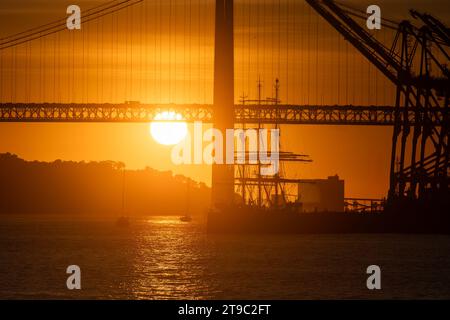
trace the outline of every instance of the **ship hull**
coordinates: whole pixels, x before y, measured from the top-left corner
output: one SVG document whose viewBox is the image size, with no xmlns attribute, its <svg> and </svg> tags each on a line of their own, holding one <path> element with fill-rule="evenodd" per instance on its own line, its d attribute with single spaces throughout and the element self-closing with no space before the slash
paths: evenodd
<svg viewBox="0 0 450 320">
<path fill-rule="evenodd" d="M 302 213 L 280 210 L 255 209 L 243 208 L 230 208 L 222 210 L 210 212 L 208 218 L 208 233 L 277 233 L 326 234 L 371 233 L 405 233 L 440 234 L 450 234 L 450 219 L 448 213 L 440 212 L 425 212 L 416 210 L 409 212 L 389 211 L 370 213 L 326 212 Z"/>
</svg>

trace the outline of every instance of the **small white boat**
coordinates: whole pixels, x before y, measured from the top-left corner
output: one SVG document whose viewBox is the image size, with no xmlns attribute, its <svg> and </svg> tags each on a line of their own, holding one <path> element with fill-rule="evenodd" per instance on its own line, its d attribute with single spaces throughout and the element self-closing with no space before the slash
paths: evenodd
<svg viewBox="0 0 450 320">
<path fill-rule="evenodd" d="M 180 217 L 180 221 L 184 222 L 188 222 L 192 221 L 192 217 L 187 215 L 185 216 Z"/>
<path fill-rule="evenodd" d="M 186 213 L 184 216 L 180 217 L 180 221 L 185 222 L 191 222 L 192 220 L 192 218 L 190 212 L 190 180 L 188 180 L 186 184 L 187 185 L 186 200 Z"/>
</svg>

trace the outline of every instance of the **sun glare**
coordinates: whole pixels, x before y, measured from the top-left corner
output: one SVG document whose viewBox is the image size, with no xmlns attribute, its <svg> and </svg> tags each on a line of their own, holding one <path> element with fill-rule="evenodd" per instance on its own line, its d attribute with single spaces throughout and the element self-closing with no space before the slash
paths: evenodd
<svg viewBox="0 0 450 320">
<path fill-rule="evenodd" d="M 187 133 L 187 123 L 183 121 L 182 115 L 174 112 L 166 111 L 167 112 L 162 112 L 156 115 L 153 122 L 150 125 L 150 132 L 154 140 L 160 144 L 165 145 L 174 145 L 179 143 L 186 137 Z"/>
</svg>

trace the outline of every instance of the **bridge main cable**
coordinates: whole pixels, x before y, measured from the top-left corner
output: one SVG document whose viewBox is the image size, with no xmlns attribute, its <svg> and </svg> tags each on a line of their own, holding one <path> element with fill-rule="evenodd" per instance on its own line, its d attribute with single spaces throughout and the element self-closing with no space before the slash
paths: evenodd
<svg viewBox="0 0 450 320">
<path fill-rule="evenodd" d="M 156 115 L 162 112 L 172 112 L 180 114 L 184 121 L 192 123 L 198 120 L 210 124 L 213 120 L 213 112 L 212 105 L 190 104 L 192 105 L 163 104 L 155 105 L 134 103 L 114 104 L 69 104 L 47 103 L 2 103 L 0 107 L 0 122 L 97 122 L 101 123 L 108 122 L 131 122 L 140 123 L 153 121 Z M 259 124 L 267 124 L 277 123 L 282 124 L 341 125 L 393 126 L 395 122 L 395 108 L 391 106 L 373 106 L 289 105 L 276 105 L 265 104 L 261 105 L 235 105 L 235 123 Z M 427 113 L 427 118 L 435 126 L 440 126 L 444 121 L 444 115 L 440 109 L 421 111 Z M 410 126 L 415 124 L 416 118 L 423 119 L 424 115 L 411 110 L 407 115 Z M 405 117 L 406 113 L 402 112 L 396 116 Z"/>
</svg>

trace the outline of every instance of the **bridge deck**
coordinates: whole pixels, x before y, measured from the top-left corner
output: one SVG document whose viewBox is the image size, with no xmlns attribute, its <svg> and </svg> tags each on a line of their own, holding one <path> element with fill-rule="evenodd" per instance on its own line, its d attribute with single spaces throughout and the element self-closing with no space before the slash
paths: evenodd
<svg viewBox="0 0 450 320">
<path fill-rule="evenodd" d="M 190 122 L 200 121 L 210 123 L 213 118 L 213 105 L 153 105 L 133 103 L 115 104 L 67 104 L 45 103 L 40 104 L 34 103 L 2 103 L 0 107 L 0 122 L 151 122 L 157 114 L 166 111 L 179 113 L 185 121 Z M 235 123 L 263 123 L 329 125 L 355 125 L 392 126 L 396 115 L 395 108 L 390 106 L 351 106 L 277 105 L 235 105 Z M 407 112 L 401 111 L 398 115 L 403 123 L 407 117 L 405 124 L 414 125 L 417 116 L 421 120 L 425 115 L 429 122 L 436 126 L 440 126 L 443 120 L 442 110 L 433 109 L 425 113 L 422 109 L 418 114 L 413 108 Z"/>
</svg>

